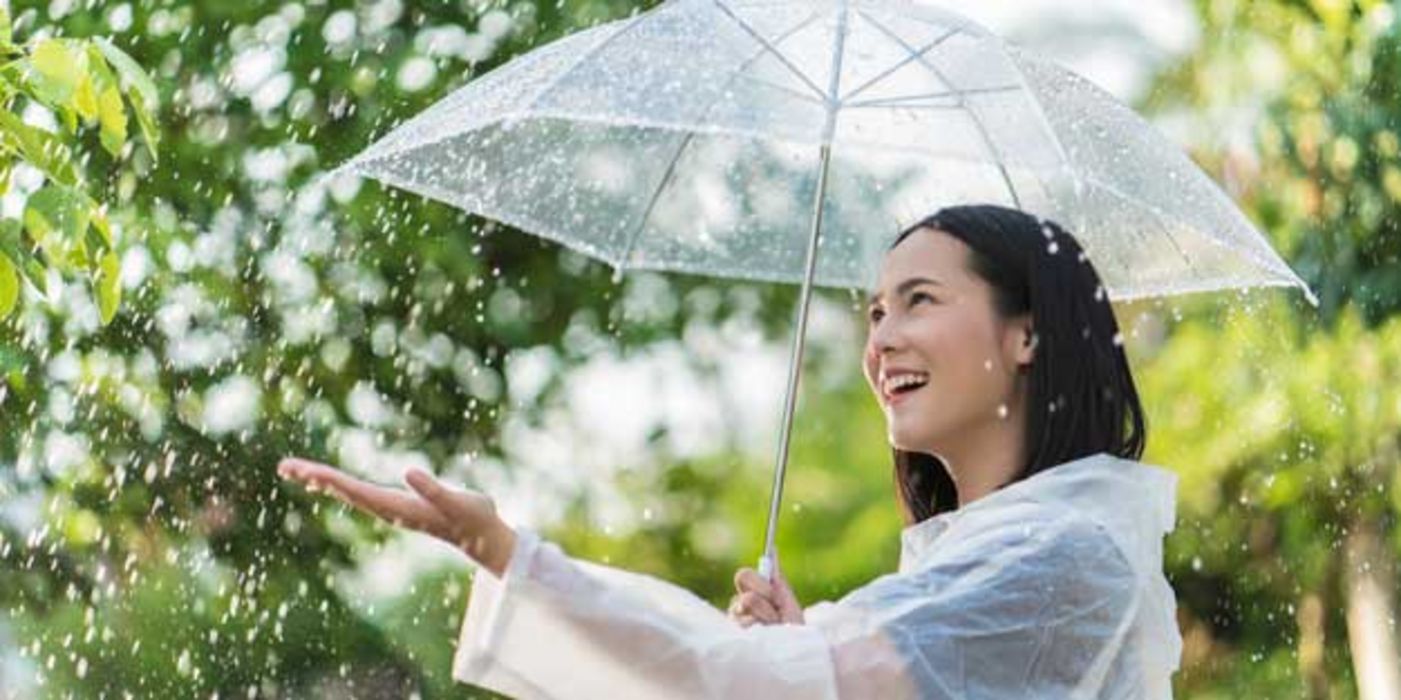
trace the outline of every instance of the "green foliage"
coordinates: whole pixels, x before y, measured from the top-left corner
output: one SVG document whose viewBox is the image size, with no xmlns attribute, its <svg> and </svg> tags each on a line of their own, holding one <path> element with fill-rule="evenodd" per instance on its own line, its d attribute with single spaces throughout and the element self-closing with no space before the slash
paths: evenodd
<svg viewBox="0 0 1401 700">
<path fill-rule="evenodd" d="M 49 182 L 28 197 L 19 240 L 7 232 L 7 243 L 0 251 L 0 320 L 12 313 L 19 293 L 6 283 L 17 269 L 26 271 L 26 277 L 41 295 L 47 286 L 38 280 L 51 268 L 62 274 L 83 273 L 89 277 L 102 323 L 111 322 L 120 303 L 119 260 L 104 205 L 89 192 L 81 146 L 82 132 L 97 129 L 100 146 L 117 162 L 126 158 L 128 108 L 141 126 L 147 152 L 154 160 L 159 137 L 151 111 L 159 97 L 154 83 L 138 63 L 108 40 L 41 37 L 16 45 L 8 12 L 0 8 L 0 135 L 0 171 L 9 176 L 20 163 L 36 168 Z M 20 116 L 24 108 L 36 105 L 54 114 L 64 129 L 56 134 L 25 122 Z"/>
<path fill-rule="evenodd" d="M 0 647 L 21 651 L 23 692 L 34 696 L 150 694 L 149 685 L 243 698 L 254 681 L 268 693 L 348 695 L 340 679 L 397 678 L 391 696 L 472 697 L 482 693 L 447 680 L 447 661 L 465 593 L 460 566 L 444 570 L 460 587 L 452 600 L 400 591 L 369 601 L 342 586 L 327 585 L 398 545 L 385 533 L 278 482 L 272 467 L 285 454 L 301 454 L 336 461 L 382 452 L 384 466 L 368 475 L 391 481 L 399 459 L 425 462 L 469 484 L 478 466 L 502 457 L 501 427 L 507 417 L 540 413 L 568 370 L 607 348 L 635 349 L 678 336 L 689 321 L 718 325 L 733 318 L 778 331 L 789 324 L 793 290 L 757 286 L 712 288 L 708 279 L 645 276 L 614 284 L 607 268 L 521 233 L 373 183 L 325 182 L 320 176 L 401 120 L 416 113 L 466 78 L 587 21 L 627 15 L 626 3 L 496 8 L 455 4 L 413 8 L 377 25 L 350 4 L 194 3 L 130 4 L 132 32 L 115 36 L 167 97 L 150 115 L 159 128 L 161 168 L 145 150 L 124 147 L 127 166 L 100 183 L 106 217 L 90 216 L 84 253 L 104 250 L 90 237 L 140 229 L 142 236 L 119 241 L 138 274 L 123 282 L 122 312 L 107 325 L 66 280 L 46 274 L 47 250 L 36 252 L 38 279 L 50 281 L 49 303 L 32 305 L 0 326 L 0 412 L 17 427 L 0 437 Z M 492 12 L 511 27 L 475 67 L 458 54 L 433 55 L 437 78 L 425 89 L 398 86 L 397 66 L 424 55 L 427 30 L 475 25 Z M 254 607 L 227 622 L 212 612 L 221 645 L 198 640 L 184 624 L 170 623 L 170 640 L 148 655 L 129 652 L 138 636 L 191 608 L 222 612 L 230 594 L 205 585 L 211 571 L 229 572 Z M 51 37 L 107 35 L 103 12 L 75 12 L 51 21 L 46 7 L 20 15 L 19 31 Z M 543 349 L 559 360 L 552 383 L 537 399 L 515 384 L 508 370 L 518 353 Z M 103 619 L 141 619 L 147 631 L 72 649 L 88 613 Z M 52 193 L 33 219 L 49 237 L 77 223 Z M 670 298 L 672 312 L 628 319 L 624 304 Z M 341 42 L 322 31 L 335 13 L 354 17 L 360 27 Z M 32 235 L 16 221 L 0 240 L 22 251 Z M 431 629 L 418 626 L 424 614 L 381 617 L 375 610 L 433 609 Z M 270 67 L 257 81 L 233 70 L 249 61 Z M 339 610 L 376 634 L 346 635 Z M 366 394 L 385 409 L 380 419 L 356 411 Z M 167 581 L 163 596 L 138 593 L 155 578 Z M 288 618 L 280 628 L 269 619 L 285 601 Z M 305 582 L 321 596 L 287 595 Z M 221 643 L 237 638 L 240 652 L 229 655 Z M 46 183 L 81 188 L 76 177 Z M 110 60 L 108 68 L 122 81 L 122 63 Z M 101 166 L 106 149 L 95 148 L 91 163 Z M 323 650 L 322 637 L 346 639 Z M 261 627 L 251 642 L 244 624 Z M 57 139 L 35 129 L 22 135 Z"/>
<path fill-rule="evenodd" d="M 1385 559 L 1366 563 L 1378 571 L 1393 571 L 1397 553 L 1397 476 L 1401 470 L 1401 409 L 1393 389 L 1401 383 L 1401 176 L 1396 126 L 1401 117 L 1396 81 L 1401 33 L 1392 3 L 1370 2 L 1200 2 L 1203 43 L 1185 63 L 1165 76 L 1152 101 L 1156 109 L 1183 112 L 1200 130 L 1198 157 L 1229 175 L 1240 199 L 1323 302 L 1317 313 L 1301 305 L 1245 298 L 1239 311 L 1197 310 L 1171 329 L 1168 340 L 1141 368 L 1142 395 L 1150 406 L 1150 457 L 1181 474 L 1181 520 L 1168 548 L 1169 563 L 1190 637 L 1180 688 L 1211 697 L 1233 687 L 1277 688 L 1262 695 L 1348 696 L 1358 692 L 1347 609 L 1350 599 L 1349 536 L 1356 531 L 1381 530 L 1392 544 Z M 1232 115 L 1242 115 L 1256 154 L 1216 138 Z"/>
<path fill-rule="evenodd" d="M 1197 2 L 1204 23 L 1201 47 L 1164 79 L 1151 104 L 1161 109 L 1186 108 L 1201 128 L 1201 157 L 1234 172 L 1242 190 L 1238 193 L 1274 237 L 1280 249 L 1320 297 L 1322 317 L 1332 319 L 1351 302 L 1371 325 L 1401 310 L 1401 149 L 1397 126 L 1401 114 L 1401 40 L 1392 3 L 1375 0 L 1340 2 Z M 1235 132 L 1226 126 L 1248 129 L 1258 151 L 1258 162 L 1215 142 L 1223 135 Z"/>
</svg>

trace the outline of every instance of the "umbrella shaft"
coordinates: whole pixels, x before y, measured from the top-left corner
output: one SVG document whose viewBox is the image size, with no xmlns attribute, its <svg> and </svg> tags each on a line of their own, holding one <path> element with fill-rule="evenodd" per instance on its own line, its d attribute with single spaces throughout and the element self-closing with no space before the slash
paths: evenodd
<svg viewBox="0 0 1401 700">
<path fill-rule="evenodd" d="M 760 574 L 769 579 L 775 562 L 775 536 L 781 501 L 792 425 L 794 417 L 801 363 L 804 347 L 808 314 L 814 278 L 830 157 L 830 145 L 824 144 L 821 148 L 818 175 L 814 197 L 804 279 L 801 289 L 794 340 L 791 353 L 786 395 L 766 532 L 765 552 L 760 563 Z"/>
</svg>

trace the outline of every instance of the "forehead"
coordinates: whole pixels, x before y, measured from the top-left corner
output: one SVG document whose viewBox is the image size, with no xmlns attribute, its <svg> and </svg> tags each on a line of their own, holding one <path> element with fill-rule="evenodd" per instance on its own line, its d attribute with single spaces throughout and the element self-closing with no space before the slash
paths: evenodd
<svg viewBox="0 0 1401 700">
<path fill-rule="evenodd" d="M 952 236 L 934 229 L 920 229 L 910 234 L 897 246 L 885 254 L 874 288 L 869 290 L 871 298 L 882 297 L 892 294 L 901 283 L 911 278 L 920 277 L 933 279 L 944 285 L 954 286 L 965 282 L 967 278 L 965 265 L 968 252 L 966 244 Z"/>
</svg>

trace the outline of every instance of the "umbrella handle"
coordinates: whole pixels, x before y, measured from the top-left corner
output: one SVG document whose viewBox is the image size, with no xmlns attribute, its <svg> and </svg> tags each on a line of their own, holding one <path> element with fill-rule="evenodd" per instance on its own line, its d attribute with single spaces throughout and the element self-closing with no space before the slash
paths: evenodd
<svg viewBox="0 0 1401 700">
<path fill-rule="evenodd" d="M 757 569 L 760 576 L 766 581 L 772 582 L 775 568 L 775 559 L 773 554 L 769 553 L 764 553 L 759 560 Z"/>
</svg>

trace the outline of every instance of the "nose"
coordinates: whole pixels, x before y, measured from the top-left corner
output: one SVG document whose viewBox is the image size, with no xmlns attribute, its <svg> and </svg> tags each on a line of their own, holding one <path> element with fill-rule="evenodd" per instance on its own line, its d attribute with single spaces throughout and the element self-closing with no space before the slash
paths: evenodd
<svg viewBox="0 0 1401 700">
<path fill-rule="evenodd" d="M 875 324 L 869 332 L 867 346 L 867 353 L 870 360 L 877 363 L 882 356 L 898 348 L 901 341 L 897 326 L 893 319 L 887 317 Z"/>
</svg>

